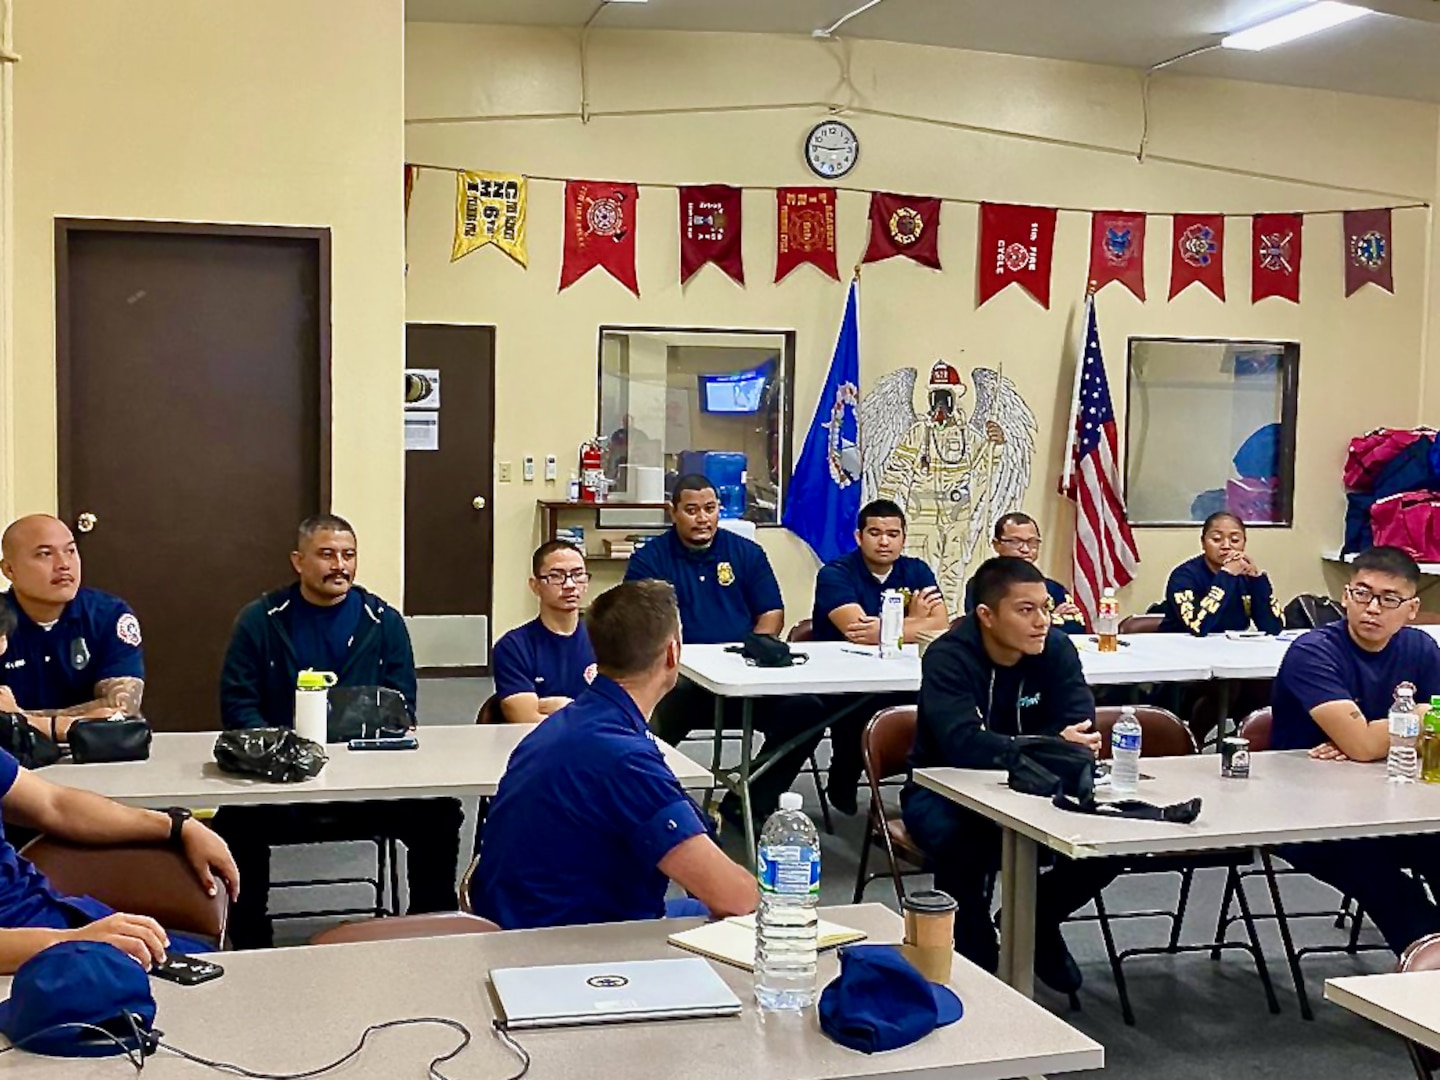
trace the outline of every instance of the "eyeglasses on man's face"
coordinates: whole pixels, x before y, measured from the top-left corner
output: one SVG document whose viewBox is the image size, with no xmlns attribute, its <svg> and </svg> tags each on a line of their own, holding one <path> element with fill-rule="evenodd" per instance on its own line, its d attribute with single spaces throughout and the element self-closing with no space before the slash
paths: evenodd
<svg viewBox="0 0 1440 1080">
<path fill-rule="evenodd" d="M 996 542 L 1006 548 L 1013 551 L 1033 551 L 1037 552 L 1041 550 L 1042 542 L 1039 536 L 1031 538 L 1013 537 L 1002 537 Z"/>
<path fill-rule="evenodd" d="M 563 587 L 567 582 L 572 581 L 579 585 L 585 585 L 591 577 L 587 569 L 580 568 L 567 571 L 561 570 L 555 570 L 539 575 L 538 580 L 557 588 Z"/>
<path fill-rule="evenodd" d="M 1378 603 L 1381 608 L 1387 611 L 1395 611 L 1415 597 L 1403 596 L 1391 592 L 1379 593 L 1364 585 L 1351 585 L 1346 587 L 1346 592 L 1350 599 L 1363 608 L 1368 608 L 1372 602 Z"/>
</svg>

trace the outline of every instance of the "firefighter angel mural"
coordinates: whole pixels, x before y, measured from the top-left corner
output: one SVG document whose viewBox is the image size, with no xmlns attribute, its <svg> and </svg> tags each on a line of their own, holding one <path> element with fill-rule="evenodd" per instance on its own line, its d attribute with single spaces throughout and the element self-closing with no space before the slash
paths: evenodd
<svg viewBox="0 0 1440 1080">
<path fill-rule="evenodd" d="M 908 552 L 930 563 L 952 613 L 959 614 L 967 573 L 990 551 L 985 543 L 996 517 L 1019 508 L 1031 477 L 1037 430 L 1035 416 L 1014 385 L 997 370 L 977 366 L 971 373 L 975 396 L 968 414 L 964 402 L 968 391 L 956 368 L 941 359 L 930 370 L 926 408 L 922 414 L 915 409 L 914 393 L 918 375 L 916 368 L 902 368 L 883 376 L 861 402 L 858 412 L 864 499 L 890 498 L 905 508 L 909 524 Z"/>
</svg>

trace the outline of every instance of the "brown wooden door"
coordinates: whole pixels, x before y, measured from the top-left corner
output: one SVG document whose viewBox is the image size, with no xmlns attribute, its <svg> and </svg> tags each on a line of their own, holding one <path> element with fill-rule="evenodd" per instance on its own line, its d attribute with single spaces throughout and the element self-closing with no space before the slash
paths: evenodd
<svg viewBox="0 0 1440 1080">
<path fill-rule="evenodd" d="M 405 543 L 405 609 L 407 616 L 489 615 L 492 595 L 492 464 L 494 416 L 494 329 L 485 326 L 409 324 L 407 330 L 406 368 L 440 371 L 439 450 L 406 450 Z"/>
<path fill-rule="evenodd" d="M 144 711 L 161 730 L 203 730 L 218 727 L 218 677 L 234 617 L 245 603 L 293 578 L 287 559 L 299 520 L 328 504 L 329 239 L 327 230 L 74 221 L 57 222 L 57 328 L 60 513 L 74 530 L 80 513 L 95 515 L 94 531 L 79 533 L 85 583 L 129 600 L 142 624 L 147 675 Z"/>
</svg>

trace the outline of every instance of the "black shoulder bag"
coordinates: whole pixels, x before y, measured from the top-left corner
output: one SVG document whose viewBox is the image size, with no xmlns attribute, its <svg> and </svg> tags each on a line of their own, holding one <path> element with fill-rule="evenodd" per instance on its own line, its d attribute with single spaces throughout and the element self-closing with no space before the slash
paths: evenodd
<svg viewBox="0 0 1440 1080">
<path fill-rule="evenodd" d="M 788 643 L 774 635 L 751 632 L 747 634 L 743 644 L 728 646 L 725 651 L 741 655 L 749 665 L 766 668 L 777 668 L 794 666 L 808 662 L 808 654 L 793 651 Z"/>
<path fill-rule="evenodd" d="M 1094 777 L 1094 757 L 1086 748 L 1054 736 L 1019 736 L 1012 741 L 1007 765 L 1008 784 L 1013 790 L 1049 798 L 1056 807 L 1070 812 L 1190 824 L 1198 818 L 1202 804 L 1200 797 L 1163 807 L 1135 799 L 1101 802 L 1095 800 Z"/>
</svg>

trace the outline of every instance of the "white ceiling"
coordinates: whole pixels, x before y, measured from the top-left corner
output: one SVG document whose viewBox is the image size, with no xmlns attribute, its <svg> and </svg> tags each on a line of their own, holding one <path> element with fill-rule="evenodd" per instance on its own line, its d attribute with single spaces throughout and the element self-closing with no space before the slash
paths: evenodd
<svg viewBox="0 0 1440 1080">
<path fill-rule="evenodd" d="M 1303 5 L 1303 0 L 887 0 L 846 24 L 841 35 L 1143 68 L 1217 40 L 1220 35 Z M 1350 24 L 1261 54 L 1219 50 L 1180 63 L 1177 72 L 1440 102 L 1440 0 L 1359 0 L 1380 13 Z M 597 28 L 751 32 L 808 34 L 860 6 L 861 0 L 649 0 L 645 3 L 607 4 L 593 23 Z M 580 26 L 596 12 L 600 0 L 406 0 L 407 20 L 418 21 Z"/>
</svg>

